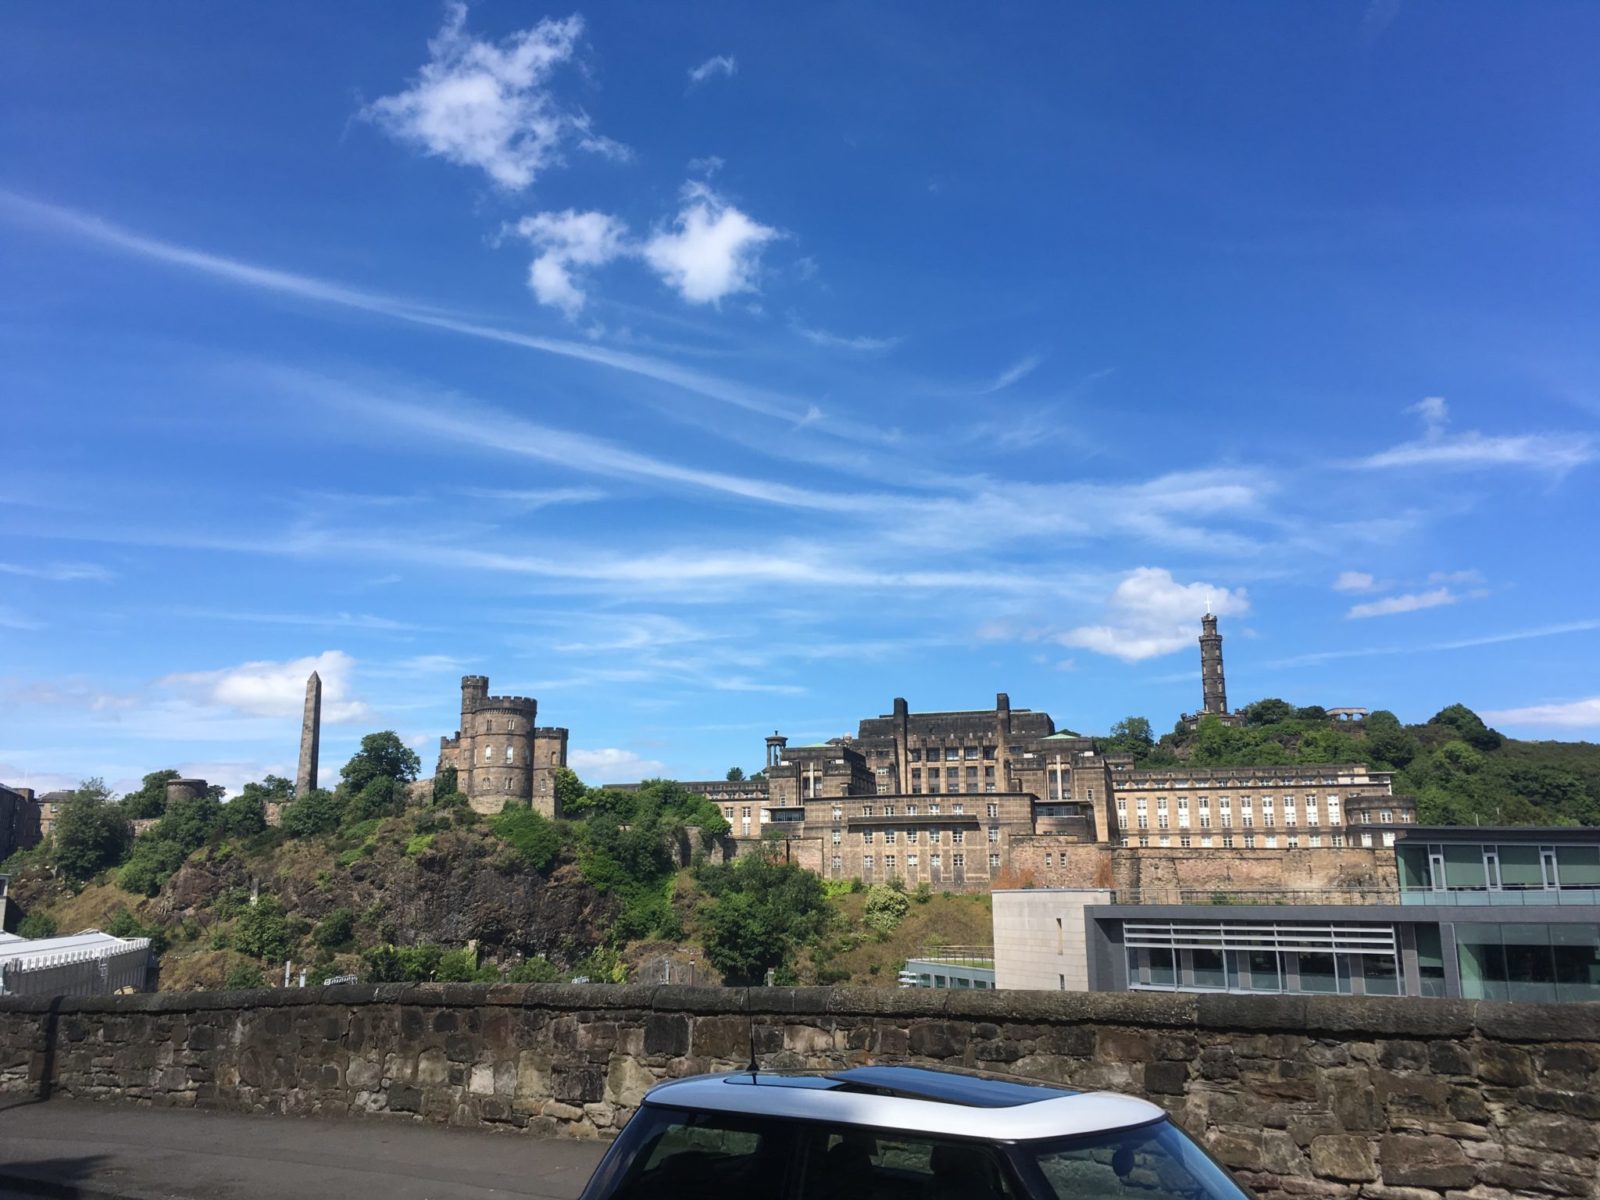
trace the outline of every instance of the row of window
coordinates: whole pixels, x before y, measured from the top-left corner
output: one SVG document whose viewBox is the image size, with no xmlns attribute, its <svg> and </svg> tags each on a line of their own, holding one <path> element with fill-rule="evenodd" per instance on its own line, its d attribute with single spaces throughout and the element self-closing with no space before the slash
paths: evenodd
<svg viewBox="0 0 1600 1200">
<path fill-rule="evenodd" d="M 892 876 L 900 872 L 899 857 L 895 854 L 884 854 L 882 861 L 885 873 Z M 876 871 L 877 859 L 874 854 L 864 854 L 862 858 L 862 875 L 870 876 Z M 920 855 L 913 852 L 905 855 L 905 867 L 908 872 L 915 873 L 921 865 Z M 950 865 L 955 872 L 965 871 L 966 859 L 965 853 L 956 853 L 950 856 Z M 929 856 L 928 865 L 931 871 L 942 871 L 944 863 L 943 854 L 934 853 Z M 991 873 L 1000 868 L 1001 855 L 992 852 L 988 857 L 988 863 Z M 842 855 L 832 855 L 831 867 L 835 876 L 842 871 Z"/>
<path fill-rule="evenodd" d="M 1181 848 L 1189 848 L 1196 845 L 1201 848 L 1234 848 L 1238 846 L 1248 849 L 1258 848 L 1279 849 L 1279 836 L 1269 833 L 1258 838 L 1255 834 L 1246 834 L 1237 840 L 1231 832 L 1215 837 L 1210 834 L 1192 835 L 1182 832 L 1175 840 L 1167 834 L 1158 835 L 1154 845 L 1165 848 L 1175 845 Z M 1321 848 L 1326 844 L 1321 834 L 1310 834 L 1304 839 L 1294 833 L 1283 838 L 1283 848 L 1300 849 L 1303 843 L 1307 848 Z M 1148 835 L 1140 834 L 1135 837 L 1123 836 L 1120 843 L 1124 847 L 1136 846 L 1149 847 L 1152 843 Z M 1334 833 L 1327 836 L 1326 845 L 1332 847 L 1345 847 L 1346 835 Z M 1385 845 L 1393 845 L 1393 834 L 1384 834 Z M 1372 846 L 1371 835 L 1365 835 L 1364 845 Z"/>
<path fill-rule="evenodd" d="M 942 756 L 943 761 L 978 760 L 981 754 L 982 759 L 991 761 L 996 758 L 997 748 L 993 746 L 967 746 L 963 747 L 943 747 L 926 747 L 926 761 L 940 761 Z M 908 748 L 907 755 L 910 762 L 924 762 L 924 748 Z"/>
<path fill-rule="evenodd" d="M 1256 797 L 1242 795 L 1239 799 L 1241 810 L 1250 810 L 1256 799 L 1260 801 L 1263 811 L 1272 811 L 1276 798 L 1268 796 Z M 1340 804 L 1340 796 L 1330 795 L 1325 798 L 1330 813 L 1336 813 Z M 1315 795 L 1306 795 L 1303 801 L 1308 812 L 1315 811 L 1319 802 Z M 1210 808 L 1210 797 L 1201 795 L 1195 798 L 1198 809 L 1205 810 Z M 1282 798 L 1285 811 L 1293 811 L 1296 806 L 1295 797 L 1286 795 Z M 1220 810 L 1229 810 L 1232 801 L 1230 796 L 1218 796 L 1217 801 Z M 1134 797 L 1136 810 L 1148 810 L 1149 797 Z M 1187 811 L 1189 807 L 1189 797 L 1178 797 L 1176 803 L 1177 812 Z M 1168 811 L 1169 801 L 1164 797 L 1155 797 L 1157 811 Z M 1120 809 L 1127 808 L 1128 798 L 1120 795 L 1116 801 Z"/>
<path fill-rule="evenodd" d="M 942 837 L 941 830 L 906 830 L 905 839 L 907 845 L 923 844 L 930 845 L 939 844 Z M 965 844 L 965 830 L 946 831 L 949 836 L 948 844 L 960 846 Z M 883 840 L 885 844 L 893 845 L 899 842 L 899 831 L 892 829 L 883 831 Z M 861 833 L 861 843 L 867 845 L 875 844 L 878 831 L 868 830 Z M 842 831 L 836 827 L 831 833 L 831 843 L 836 846 L 842 844 Z M 998 842 L 998 830 L 991 830 L 991 841 Z"/>
</svg>

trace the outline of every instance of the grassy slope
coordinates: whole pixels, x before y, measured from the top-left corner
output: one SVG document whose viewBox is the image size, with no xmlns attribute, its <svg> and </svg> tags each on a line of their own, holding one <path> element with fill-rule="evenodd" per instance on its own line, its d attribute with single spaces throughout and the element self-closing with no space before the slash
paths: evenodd
<svg viewBox="0 0 1600 1200">
<path fill-rule="evenodd" d="M 896 987 L 898 972 L 905 960 L 928 951 L 933 945 L 988 946 L 992 944 L 991 897 L 987 894 L 934 894 L 926 904 L 912 903 L 905 919 L 882 941 L 862 923 L 866 892 L 842 895 L 834 903 L 846 932 L 826 938 L 822 945 L 802 955 L 798 973 L 802 982 L 814 982 L 818 966 L 849 973 L 833 981 L 842 985 Z"/>
</svg>

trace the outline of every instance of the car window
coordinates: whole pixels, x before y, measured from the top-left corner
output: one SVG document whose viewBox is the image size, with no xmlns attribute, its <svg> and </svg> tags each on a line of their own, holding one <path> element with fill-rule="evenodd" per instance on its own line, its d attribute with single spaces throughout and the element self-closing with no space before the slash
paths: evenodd
<svg viewBox="0 0 1600 1200">
<path fill-rule="evenodd" d="M 790 1138 L 780 1124 L 728 1114 L 652 1110 L 647 1107 L 637 1116 L 645 1116 L 648 1129 L 629 1129 L 638 1145 L 613 1196 L 630 1200 L 707 1200 L 749 1192 L 771 1198 L 782 1194 L 781 1186 L 774 1185 L 788 1174 Z"/>
<path fill-rule="evenodd" d="M 1017 1194 L 1008 1182 L 1003 1164 L 992 1148 L 979 1144 L 852 1129 L 819 1129 L 811 1132 L 806 1138 L 802 1193 L 804 1200 L 1009 1200 Z"/>
<path fill-rule="evenodd" d="M 1033 1157 L 1055 1197 L 1065 1200 L 1239 1200 L 1245 1195 L 1209 1157 L 1172 1124 L 1165 1122 L 1096 1137 L 1075 1138 L 1070 1142 L 1033 1150 Z"/>
</svg>

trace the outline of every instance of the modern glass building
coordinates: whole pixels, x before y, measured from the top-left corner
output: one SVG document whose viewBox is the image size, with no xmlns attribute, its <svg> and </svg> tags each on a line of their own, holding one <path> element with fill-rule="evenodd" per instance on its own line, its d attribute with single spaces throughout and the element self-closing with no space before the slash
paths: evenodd
<svg viewBox="0 0 1600 1200">
<path fill-rule="evenodd" d="M 1414 826 L 1395 830 L 1399 887 L 1391 896 L 1364 894 L 1362 904 L 1331 895 L 1326 905 L 1302 892 L 1284 893 L 1283 903 L 1256 891 L 1242 904 L 1221 893 L 1209 904 L 1152 905 L 1117 902 L 1084 904 L 1064 891 L 1060 897 L 1063 918 L 1083 920 L 1088 990 L 1158 990 L 1196 992 L 1392 995 L 1543 1002 L 1600 1000 L 1600 829 L 1433 827 Z M 1001 906 L 996 905 L 996 947 L 1009 944 Z"/>
</svg>

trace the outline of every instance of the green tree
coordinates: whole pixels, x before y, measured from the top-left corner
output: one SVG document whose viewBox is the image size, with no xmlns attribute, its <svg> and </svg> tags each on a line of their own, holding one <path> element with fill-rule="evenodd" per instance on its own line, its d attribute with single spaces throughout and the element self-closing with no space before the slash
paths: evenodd
<svg viewBox="0 0 1600 1200">
<path fill-rule="evenodd" d="M 126 855 L 132 840 L 131 828 L 119 809 L 111 803 L 111 794 L 101 779 L 93 778 L 84 782 L 61 807 L 54 830 L 53 863 L 65 877 L 74 882 L 86 881 L 100 872 L 121 862 Z"/>
<path fill-rule="evenodd" d="M 554 780 L 554 788 L 555 810 L 558 815 L 571 815 L 574 809 L 582 806 L 583 799 L 587 790 L 578 775 L 571 768 L 562 767 L 557 769 Z"/>
<path fill-rule="evenodd" d="M 1317 705 L 1301 707 L 1295 710 L 1294 718 L 1301 721 L 1316 722 L 1324 722 L 1328 720 L 1327 710 L 1323 706 Z"/>
<path fill-rule="evenodd" d="M 739 767 L 735 766 L 729 768 L 724 779 L 728 781 L 743 781 L 745 777 L 743 769 Z"/>
<path fill-rule="evenodd" d="M 346 821 L 353 823 L 397 815 L 404 811 L 408 797 L 407 785 L 397 778 L 386 776 L 374 776 L 350 799 L 345 817 Z"/>
<path fill-rule="evenodd" d="M 1294 706 L 1279 698 L 1265 698 L 1247 706 L 1241 711 L 1247 726 L 1263 726 L 1277 724 L 1293 719 L 1297 711 Z"/>
<path fill-rule="evenodd" d="M 458 787 L 458 769 L 450 765 L 436 772 L 432 782 L 432 794 L 434 802 L 437 803 L 456 792 Z"/>
<path fill-rule="evenodd" d="M 825 927 L 830 913 L 822 881 L 813 873 L 793 865 L 771 861 L 759 856 L 746 856 L 732 863 L 701 868 L 695 877 L 711 899 L 700 908 L 699 915 L 707 957 L 730 983 L 760 983 L 767 969 L 783 969 L 799 947 L 815 940 Z"/>
<path fill-rule="evenodd" d="M 241 914 L 235 925 L 233 944 L 240 952 L 259 959 L 275 960 L 287 957 L 294 946 L 283 904 L 274 897 L 263 896 Z"/>
<path fill-rule="evenodd" d="M 284 809 L 281 824 L 282 829 L 290 836 L 301 837 L 331 832 L 339 827 L 344 817 L 346 801 L 338 794 L 319 789 L 312 789 Z"/>
<path fill-rule="evenodd" d="M 1376 710 L 1368 714 L 1363 723 L 1365 753 L 1374 763 L 1400 769 L 1411 763 L 1418 753 L 1417 741 L 1407 732 L 1393 713 L 1386 710 Z"/>
<path fill-rule="evenodd" d="M 1491 751 L 1499 748 L 1504 740 L 1502 735 L 1486 726 L 1477 714 L 1462 704 L 1457 703 L 1449 706 L 1436 714 L 1429 721 L 1430 725 L 1442 726 L 1455 730 L 1459 737 L 1474 748 L 1481 751 Z"/>
<path fill-rule="evenodd" d="M 542 956 L 532 956 L 515 965 L 506 975 L 506 981 L 513 983 L 546 983 L 560 980 L 562 973 L 557 967 Z"/>
<path fill-rule="evenodd" d="M 505 809 L 489 821 L 491 832 L 512 846 L 522 860 L 535 870 L 545 872 L 552 866 L 560 852 L 563 842 L 561 829 L 554 823 L 530 808 Z"/>
<path fill-rule="evenodd" d="M 314 929 L 312 937 L 314 942 L 322 948 L 331 950 L 340 948 L 350 943 L 354 935 L 355 915 L 348 907 L 339 906 L 329 911 Z"/>
<path fill-rule="evenodd" d="M 147 896 L 155 896 L 165 882 L 182 866 L 189 852 L 177 843 L 154 835 L 152 830 L 135 840 L 132 851 L 117 873 L 117 881 L 125 890 Z"/>
<path fill-rule="evenodd" d="M 1155 741 L 1151 724 L 1148 719 L 1141 716 L 1130 716 L 1112 726 L 1108 740 L 1107 748 L 1110 752 L 1129 755 L 1138 760 L 1146 759 L 1153 749 Z"/>
<path fill-rule="evenodd" d="M 124 816 L 130 820 L 156 818 L 164 813 L 166 798 L 166 784 L 170 781 L 181 777 L 180 772 L 173 769 L 165 769 L 144 775 L 140 788 L 125 795 L 121 801 Z"/>
<path fill-rule="evenodd" d="M 384 778 L 406 782 L 415 781 L 421 765 L 419 756 L 393 731 L 382 731 L 363 736 L 359 751 L 341 768 L 341 779 L 349 793 L 358 794 L 375 778 Z"/>
</svg>

